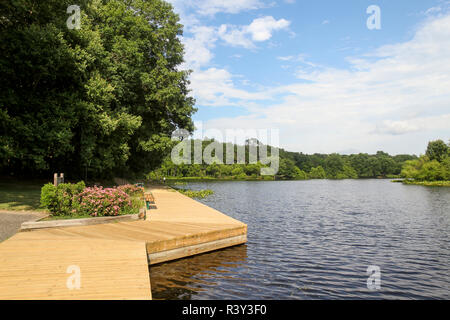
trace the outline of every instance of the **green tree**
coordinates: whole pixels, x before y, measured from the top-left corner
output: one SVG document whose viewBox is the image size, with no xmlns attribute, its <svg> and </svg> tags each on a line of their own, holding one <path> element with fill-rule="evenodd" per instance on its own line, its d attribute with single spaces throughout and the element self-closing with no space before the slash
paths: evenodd
<svg viewBox="0 0 450 320">
<path fill-rule="evenodd" d="M 358 176 L 364 178 L 374 177 L 370 166 L 369 160 L 370 158 L 371 157 L 367 154 L 360 153 L 355 155 L 351 155 L 349 159 L 351 165 L 355 170 L 356 171 Z"/>
<path fill-rule="evenodd" d="M 401 175 L 406 178 L 413 179 L 420 181 L 431 181 L 448 180 L 450 177 L 450 162 L 449 158 L 445 158 L 441 163 L 436 160 L 431 160 L 431 162 L 427 156 L 423 156 L 416 160 L 410 160 L 406 161 L 402 168 Z"/>
<path fill-rule="evenodd" d="M 324 168 L 328 178 L 333 179 L 337 179 L 341 178 L 340 175 L 343 171 L 344 167 L 344 162 L 342 158 L 339 154 L 333 153 L 335 154 L 331 154 L 326 158 L 325 162 L 325 166 Z"/>
<path fill-rule="evenodd" d="M 87 171 L 92 176 L 110 176 L 114 174 L 135 174 L 157 167 L 173 145 L 170 138 L 171 132 L 178 128 L 193 130 L 191 115 L 195 112 L 194 101 L 188 91 L 188 71 L 178 69 L 183 60 L 183 47 L 181 43 L 182 27 L 171 5 L 161 0 L 146 1 L 138 0 L 82 0 L 77 2 L 81 9 L 81 29 L 68 30 L 66 9 L 73 2 L 66 0 L 15 0 L 0 4 L 0 73 L 0 170 L 9 173 L 43 176 L 55 171 L 64 171 L 70 176 L 84 176 Z"/>
<path fill-rule="evenodd" d="M 242 167 L 243 166 L 237 165 L 233 165 L 233 170 L 232 168 L 231 174 L 234 176 L 239 176 L 243 174 L 245 175 L 245 173 Z"/>
<path fill-rule="evenodd" d="M 416 179 L 418 176 L 420 170 L 423 163 L 422 159 L 417 159 L 419 160 L 407 160 L 404 164 L 402 168 L 401 175 L 402 177 L 410 179 Z"/>
<path fill-rule="evenodd" d="M 446 157 L 449 151 L 449 147 L 447 146 L 443 140 L 434 140 L 436 141 L 431 141 L 429 142 L 427 147 L 426 154 L 429 158 L 432 162 L 432 160 L 436 160 L 440 162 Z"/>
<path fill-rule="evenodd" d="M 417 180 L 426 181 L 435 181 L 444 180 L 444 173 L 443 169 L 440 164 L 437 160 L 432 160 L 424 163 L 419 172 L 416 178 Z"/>
<path fill-rule="evenodd" d="M 260 174 L 261 164 L 259 163 L 255 163 L 257 164 L 247 164 L 244 168 L 244 172 L 247 174 L 245 175 L 253 176 L 257 176 Z"/>
<path fill-rule="evenodd" d="M 322 166 L 318 166 L 312 168 L 309 174 L 309 178 L 312 179 L 326 179 L 326 173 Z"/>
<path fill-rule="evenodd" d="M 444 158 L 444 159 L 441 163 L 442 176 L 443 180 L 445 180 L 450 181 L 450 156 L 448 156 Z"/>
<path fill-rule="evenodd" d="M 227 177 L 232 176 L 232 172 L 233 168 L 231 165 L 221 164 L 219 170 L 220 168 L 220 176 L 225 177 Z"/>
<path fill-rule="evenodd" d="M 219 165 L 215 162 L 206 167 L 206 173 L 208 176 L 215 177 L 219 177 L 220 171 L 220 169 Z"/>
<path fill-rule="evenodd" d="M 294 161 L 290 159 L 280 159 L 279 169 L 277 175 L 285 179 L 306 179 L 306 174 L 302 171 L 296 166 Z"/>
<path fill-rule="evenodd" d="M 342 177 L 345 179 L 357 179 L 358 177 L 356 170 L 350 165 L 346 163 L 343 167 Z"/>
<path fill-rule="evenodd" d="M 300 169 L 297 166 L 296 168 L 296 172 L 295 179 L 300 180 L 307 180 L 308 178 L 308 174 L 304 171 Z"/>
</svg>

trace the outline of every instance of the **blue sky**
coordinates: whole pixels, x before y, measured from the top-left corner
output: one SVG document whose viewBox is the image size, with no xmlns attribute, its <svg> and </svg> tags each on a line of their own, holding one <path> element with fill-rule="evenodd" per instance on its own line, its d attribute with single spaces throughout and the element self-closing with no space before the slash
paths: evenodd
<svg viewBox="0 0 450 320">
<path fill-rule="evenodd" d="M 371 153 L 381 150 L 394 154 L 405 153 L 423 153 L 429 140 L 440 138 L 450 140 L 450 1 L 437 0 L 353 1 L 249 0 L 170 0 L 184 25 L 185 64 L 181 67 L 192 69 L 191 82 L 192 95 L 196 98 L 198 111 L 194 116 L 195 121 L 201 121 L 203 130 L 250 129 L 277 129 L 280 133 L 280 146 L 291 151 L 332 153 L 366 152 Z M 370 5 L 378 5 L 381 11 L 381 30 L 368 30 L 366 22 L 370 15 L 365 12 Z"/>
</svg>

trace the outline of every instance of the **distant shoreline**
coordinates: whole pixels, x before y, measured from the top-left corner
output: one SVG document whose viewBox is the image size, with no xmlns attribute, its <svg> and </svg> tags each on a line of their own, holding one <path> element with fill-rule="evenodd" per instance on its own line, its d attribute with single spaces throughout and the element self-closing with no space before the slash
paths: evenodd
<svg viewBox="0 0 450 320">
<path fill-rule="evenodd" d="M 416 181 L 405 180 L 404 179 L 403 184 L 410 185 L 433 186 L 434 187 L 450 187 L 450 181 Z"/>
<path fill-rule="evenodd" d="M 181 177 L 177 178 L 169 177 L 171 178 L 166 177 L 166 183 L 187 182 L 205 182 L 228 181 L 301 181 L 324 180 L 330 180 L 334 181 L 345 180 L 369 180 L 374 179 L 376 180 L 391 179 L 391 182 L 397 183 L 401 183 L 407 185 L 416 185 L 438 187 L 450 187 L 450 181 L 414 181 L 406 179 L 389 177 L 367 178 L 359 178 L 331 179 L 327 178 L 323 179 L 274 179 L 272 176 L 271 179 L 253 178 L 248 178 L 246 179 L 229 177 L 223 178 L 201 177 Z"/>
<path fill-rule="evenodd" d="M 325 180 L 334 180 L 332 181 L 341 180 L 369 180 L 373 179 L 377 180 L 390 179 L 401 179 L 398 177 L 385 177 L 363 178 L 344 178 L 340 179 L 324 178 L 320 179 L 316 178 L 304 179 L 297 179 L 275 178 L 272 176 L 268 176 L 268 178 L 253 178 L 249 177 L 249 178 L 226 177 L 222 178 L 204 177 L 166 177 L 166 183 L 175 182 L 188 182 L 193 181 L 197 182 L 197 181 L 201 182 L 212 181 L 302 181 Z M 158 179 L 154 181 L 160 182 Z"/>
</svg>

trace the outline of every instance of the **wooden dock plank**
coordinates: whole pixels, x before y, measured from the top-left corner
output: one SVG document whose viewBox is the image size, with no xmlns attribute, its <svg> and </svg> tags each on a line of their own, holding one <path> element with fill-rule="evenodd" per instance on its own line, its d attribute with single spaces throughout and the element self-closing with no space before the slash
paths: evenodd
<svg viewBox="0 0 450 320">
<path fill-rule="evenodd" d="M 139 242 L 104 240 L 88 241 L 90 240 L 75 239 L 77 240 L 45 240 L 35 241 L 31 240 L 13 241 L 6 241 L 0 244 L 0 299 L 151 299 L 151 292 L 145 243 Z M 78 266 L 80 271 L 80 289 L 68 289 L 67 284 L 68 279 L 73 273 L 67 273 L 69 266 Z"/>
<path fill-rule="evenodd" d="M 222 235 L 231 230 L 239 229 L 244 230 L 246 225 L 228 224 L 230 225 L 206 223 L 188 224 L 184 223 L 178 224 L 174 222 L 164 222 L 136 221 L 136 222 L 99 225 L 76 227 L 71 227 L 22 232 L 15 235 L 13 239 L 36 240 L 49 240 L 61 237 L 77 237 L 89 239 L 107 239 L 126 240 L 145 241 L 149 243 L 156 241 L 179 239 L 191 236 L 198 236 L 216 232 L 222 233 Z"/>
<path fill-rule="evenodd" d="M 187 197 L 166 187 L 155 187 L 150 189 L 155 197 L 156 208 L 148 211 L 147 221 L 118 222 L 116 223 L 43 229 L 18 233 L 0 245 L 0 299 L 151 299 L 148 263 L 153 264 L 245 243 L 247 239 L 247 225 L 220 212 Z M 69 265 L 79 265 L 82 273 L 82 288 L 78 290 L 68 290 L 66 286 L 67 275 L 66 270 Z"/>
</svg>

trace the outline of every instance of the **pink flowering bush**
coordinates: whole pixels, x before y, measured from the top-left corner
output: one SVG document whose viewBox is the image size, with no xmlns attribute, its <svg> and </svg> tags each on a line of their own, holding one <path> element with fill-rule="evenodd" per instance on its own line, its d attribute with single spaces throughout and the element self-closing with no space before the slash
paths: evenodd
<svg viewBox="0 0 450 320">
<path fill-rule="evenodd" d="M 114 216 L 126 214 L 137 213 L 140 209 L 135 206 L 130 195 L 122 190 L 124 189 L 119 187 L 111 188 L 106 188 L 94 186 L 86 188 L 83 192 L 78 195 L 78 204 L 76 209 L 75 209 L 78 214 L 87 214 L 94 217 L 103 216 Z"/>
<path fill-rule="evenodd" d="M 110 188 L 105 188 L 96 186 L 86 188 L 84 182 L 80 182 L 76 184 L 61 184 L 56 187 L 51 184 L 44 185 L 41 192 L 41 206 L 51 212 L 53 216 L 80 216 L 89 215 L 94 217 L 105 216 L 114 216 L 126 214 L 134 214 L 139 213 L 139 210 L 143 203 L 141 199 L 144 192 L 143 188 L 128 184 L 122 186 Z"/>
<path fill-rule="evenodd" d="M 128 184 L 117 187 L 117 189 L 121 190 L 131 196 L 142 196 L 144 193 L 144 189 L 141 187 L 136 186 L 131 184 Z"/>
</svg>

